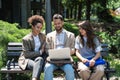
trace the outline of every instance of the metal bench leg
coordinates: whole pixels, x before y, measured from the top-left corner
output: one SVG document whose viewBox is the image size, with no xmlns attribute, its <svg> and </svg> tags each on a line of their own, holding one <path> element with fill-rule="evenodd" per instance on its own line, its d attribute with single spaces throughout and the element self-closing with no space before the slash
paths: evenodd
<svg viewBox="0 0 120 80">
<path fill-rule="evenodd" d="M 106 73 L 106 79 L 109 80 L 110 80 L 109 77 L 109 73 Z"/>
<path fill-rule="evenodd" d="M 75 79 L 78 80 L 80 79 L 80 77 L 77 71 L 75 71 Z"/>
<path fill-rule="evenodd" d="M 80 78 L 79 73 L 78 75 L 79 70 L 78 72 L 76 65 L 78 63 L 74 63 L 76 64 L 73 64 L 74 71 L 76 80 L 78 79 L 79 80 Z"/>
</svg>

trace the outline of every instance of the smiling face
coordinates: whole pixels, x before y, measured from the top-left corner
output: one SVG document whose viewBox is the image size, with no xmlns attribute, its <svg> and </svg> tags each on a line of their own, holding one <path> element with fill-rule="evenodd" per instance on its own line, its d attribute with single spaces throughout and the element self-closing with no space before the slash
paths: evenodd
<svg viewBox="0 0 120 80">
<path fill-rule="evenodd" d="M 33 33 L 34 35 L 38 35 L 42 29 L 42 25 L 43 27 L 42 23 L 37 23 L 36 25 L 32 26 Z"/>
<path fill-rule="evenodd" d="M 34 15 L 28 18 L 28 22 L 30 25 L 31 26 L 33 35 L 38 35 L 42 29 L 44 21 L 44 18 L 42 16 L 38 15 Z"/>
<path fill-rule="evenodd" d="M 93 31 L 92 26 L 89 21 L 80 21 L 78 24 L 79 30 L 81 37 L 84 36 L 88 37 L 93 36 L 94 32 Z"/>
<path fill-rule="evenodd" d="M 80 27 L 79 30 L 79 31 L 82 36 L 86 36 L 87 34 L 86 35 L 86 30 Z"/>
<path fill-rule="evenodd" d="M 55 30 L 59 33 L 62 31 L 63 25 L 64 22 L 60 19 L 53 19 L 53 22 Z"/>
</svg>

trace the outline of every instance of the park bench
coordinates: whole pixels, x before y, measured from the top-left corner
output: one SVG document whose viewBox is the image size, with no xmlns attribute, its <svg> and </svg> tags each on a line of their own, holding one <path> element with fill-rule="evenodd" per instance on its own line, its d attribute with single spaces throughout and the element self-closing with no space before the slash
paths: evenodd
<svg viewBox="0 0 120 80">
<path fill-rule="evenodd" d="M 14 80 L 15 78 L 15 74 L 19 74 L 17 73 L 22 74 L 20 73 L 24 74 L 22 73 L 28 73 L 32 71 L 30 70 L 22 70 L 18 65 L 18 61 L 17 63 L 19 55 L 21 54 L 22 48 L 22 43 L 17 43 L 19 42 L 15 43 L 17 42 L 9 42 L 8 45 L 7 50 L 7 54 L 8 60 L 5 67 L 2 67 L 0 71 L 1 74 L 4 73 L 6 74 L 6 79 L 9 80 Z M 110 73 L 114 73 L 115 71 L 115 69 L 114 68 L 110 68 L 110 65 L 108 61 L 106 61 L 105 68 L 105 75 L 107 80 L 109 80 L 110 77 Z M 102 44 L 102 52 L 101 50 L 102 56 L 107 56 L 109 51 L 108 46 L 107 44 Z M 76 79 L 81 77 L 78 76 L 77 68 L 77 64 L 76 63 L 78 62 L 73 62 L 73 66 L 75 70 L 75 75 Z"/>
<path fill-rule="evenodd" d="M 7 51 L 6 55 L 7 55 L 8 60 L 5 67 L 1 68 L 0 73 L 1 71 L 1 76 L 2 74 L 6 74 L 6 75 L 5 79 L 6 78 L 5 80 L 15 80 L 16 74 L 20 74 L 27 73 L 31 72 L 31 70 L 21 70 L 21 69 L 18 65 L 18 61 L 17 63 L 20 53 L 21 55 L 22 47 L 22 43 L 14 42 L 9 42 L 8 44 Z"/>
</svg>

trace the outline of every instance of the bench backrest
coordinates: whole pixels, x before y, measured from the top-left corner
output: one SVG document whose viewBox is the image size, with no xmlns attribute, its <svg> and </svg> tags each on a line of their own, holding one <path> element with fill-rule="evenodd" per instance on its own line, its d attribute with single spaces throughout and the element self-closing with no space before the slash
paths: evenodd
<svg viewBox="0 0 120 80">
<path fill-rule="evenodd" d="M 109 51 L 108 44 L 101 44 L 102 49 L 101 54 L 101 56 L 105 57 L 103 56 L 108 56 Z"/>
<path fill-rule="evenodd" d="M 15 61 L 17 61 L 19 56 L 20 56 L 22 49 L 22 43 L 14 42 L 9 42 L 8 45 L 7 52 L 7 56 L 9 60 L 13 59 L 14 57 Z"/>
<path fill-rule="evenodd" d="M 9 42 L 8 45 L 7 52 L 7 56 L 10 61 L 13 57 L 15 60 L 18 60 L 19 55 L 20 56 L 22 49 L 22 43 L 14 42 Z M 108 49 L 108 44 L 101 44 L 102 49 L 101 54 L 103 56 L 108 56 L 109 48 Z"/>
</svg>

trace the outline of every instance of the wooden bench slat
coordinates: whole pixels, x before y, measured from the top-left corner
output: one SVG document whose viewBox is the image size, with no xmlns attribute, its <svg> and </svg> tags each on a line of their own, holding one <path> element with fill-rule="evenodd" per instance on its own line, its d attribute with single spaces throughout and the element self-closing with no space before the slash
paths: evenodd
<svg viewBox="0 0 120 80">
<path fill-rule="evenodd" d="M 1 71 L 0 72 L 3 73 L 20 73 L 31 72 L 31 70 L 22 70 L 19 68 L 12 68 L 8 70 L 7 68 L 1 68 Z"/>
<path fill-rule="evenodd" d="M 20 52 L 7 52 L 7 56 L 13 56 L 11 57 L 18 56 L 22 53 Z"/>
<path fill-rule="evenodd" d="M 9 41 L 8 46 L 21 46 L 22 44 L 23 43 L 14 42 L 10 42 Z"/>
<path fill-rule="evenodd" d="M 8 47 L 8 51 L 12 50 L 12 51 L 16 50 L 17 51 L 22 51 L 22 47 Z"/>
<path fill-rule="evenodd" d="M 101 48 L 103 49 L 101 50 L 106 52 L 107 51 L 108 53 L 109 49 L 107 48 Z"/>
<path fill-rule="evenodd" d="M 108 53 L 104 52 L 101 52 L 101 56 L 104 56 L 102 57 L 107 56 L 108 56 Z"/>
<path fill-rule="evenodd" d="M 102 45 L 101 43 L 101 46 L 108 47 L 108 44 L 103 43 Z"/>
</svg>

